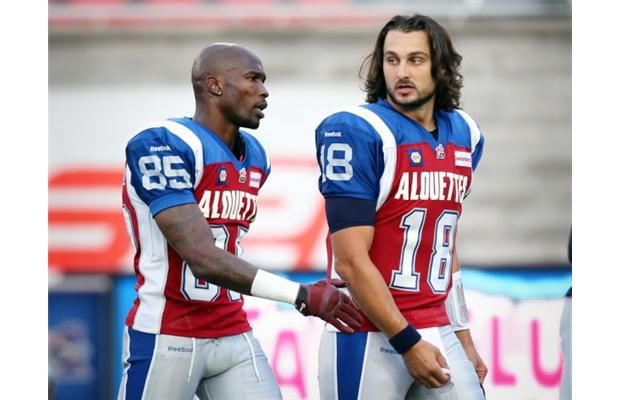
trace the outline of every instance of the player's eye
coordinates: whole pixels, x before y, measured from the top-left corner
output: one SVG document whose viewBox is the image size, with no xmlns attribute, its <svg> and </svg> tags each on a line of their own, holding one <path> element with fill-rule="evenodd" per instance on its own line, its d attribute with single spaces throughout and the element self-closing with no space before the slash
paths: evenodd
<svg viewBox="0 0 620 400">
<path fill-rule="evenodd" d="M 248 77 L 252 82 L 256 83 L 261 82 L 259 83 L 264 83 L 266 79 L 264 75 L 257 74 L 253 74 Z"/>
</svg>

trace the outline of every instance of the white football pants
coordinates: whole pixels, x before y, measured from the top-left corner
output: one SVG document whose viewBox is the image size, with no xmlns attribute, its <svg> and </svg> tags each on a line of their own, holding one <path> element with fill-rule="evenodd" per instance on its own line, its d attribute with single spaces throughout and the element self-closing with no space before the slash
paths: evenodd
<svg viewBox="0 0 620 400">
<path fill-rule="evenodd" d="M 439 347 L 447 361 L 451 379 L 445 387 L 434 389 L 428 389 L 414 382 L 408 371 L 400 354 L 395 351 L 384 334 L 380 332 L 360 332 L 349 335 L 325 329 L 321 339 L 319 359 L 319 379 L 320 395 L 323 400 L 484 400 L 484 395 L 473 365 L 467 357 L 458 339 L 450 326 L 434 328 L 418 329 L 424 339 Z"/>
<path fill-rule="evenodd" d="M 242 334 L 212 339 L 206 339 L 144 333 L 125 327 L 123 338 L 123 373 L 117 400 L 191 400 L 195 394 L 202 400 L 240 399 L 257 400 L 278 400 L 282 398 L 276 378 L 259 343 L 250 330 Z"/>
</svg>

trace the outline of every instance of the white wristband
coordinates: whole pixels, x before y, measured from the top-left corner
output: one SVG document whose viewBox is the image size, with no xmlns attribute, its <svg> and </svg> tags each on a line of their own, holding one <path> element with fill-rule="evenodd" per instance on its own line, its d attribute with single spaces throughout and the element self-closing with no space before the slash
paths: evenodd
<svg viewBox="0 0 620 400">
<path fill-rule="evenodd" d="M 259 269 L 253 281 L 250 293 L 252 296 L 293 304 L 294 304 L 301 284 L 289 280 L 261 269 Z"/>
<path fill-rule="evenodd" d="M 452 274 L 452 288 L 448 294 L 445 303 L 447 313 L 454 331 L 457 331 L 469 329 L 469 323 L 467 306 L 465 302 L 464 291 L 462 283 L 460 271 L 458 271 Z"/>
</svg>

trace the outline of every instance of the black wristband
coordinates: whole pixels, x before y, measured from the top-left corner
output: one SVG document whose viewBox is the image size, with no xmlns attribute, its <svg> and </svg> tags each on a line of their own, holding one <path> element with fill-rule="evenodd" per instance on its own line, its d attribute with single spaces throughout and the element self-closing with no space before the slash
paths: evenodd
<svg viewBox="0 0 620 400">
<path fill-rule="evenodd" d="M 400 354 L 402 354 L 406 352 L 418 342 L 420 341 L 422 337 L 414 327 L 410 323 L 400 332 L 389 339 L 390 343 L 396 351 Z"/>
<path fill-rule="evenodd" d="M 307 315 L 308 289 L 304 285 L 300 285 L 299 291 L 294 305 L 297 310 L 304 315 Z"/>
</svg>

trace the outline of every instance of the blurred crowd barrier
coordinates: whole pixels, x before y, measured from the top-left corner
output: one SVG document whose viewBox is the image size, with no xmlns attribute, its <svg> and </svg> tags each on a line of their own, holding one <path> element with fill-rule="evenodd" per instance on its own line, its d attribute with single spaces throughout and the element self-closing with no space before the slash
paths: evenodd
<svg viewBox="0 0 620 400">
<path fill-rule="evenodd" d="M 477 16 L 488 17 L 566 17 L 571 15 L 571 0 L 418 0 L 414 2 L 403 0 L 191 0 L 49 0 L 49 26 L 53 29 L 191 29 L 195 28 L 226 29 L 232 28 L 251 29 L 264 27 L 295 28 L 305 27 L 338 28 L 363 27 L 369 24 L 380 23 L 396 13 L 411 13 L 415 11 L 435 16 L 456 18 Z"/>
</svg>

